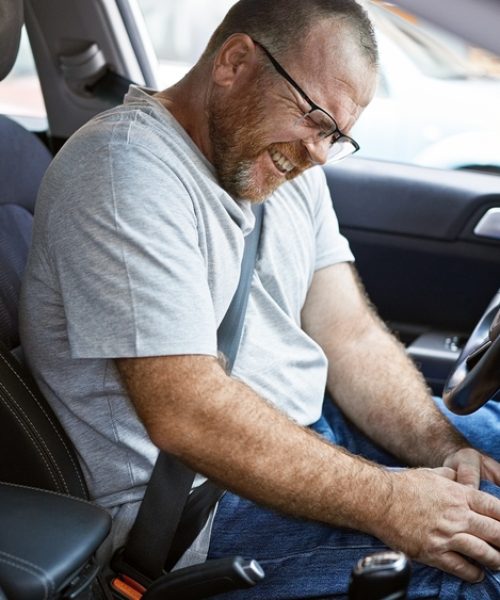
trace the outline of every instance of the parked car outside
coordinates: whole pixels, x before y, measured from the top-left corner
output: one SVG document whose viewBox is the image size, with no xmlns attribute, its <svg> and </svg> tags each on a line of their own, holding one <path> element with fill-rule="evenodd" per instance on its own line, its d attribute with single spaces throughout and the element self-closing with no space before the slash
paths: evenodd
<svg viewBox="0 0 500 600">
<path fill-rule="evenodd" d="M 425 166 L 455 169 L 476 167 L 500 171 L 500 75 L 485 71 L 486 63 L 468 60 L 469 45 L 457 38 L 420 22 L 411 22 L 381 6 L 372 6 L 370 12 L 375 25 L 380 51 L 380 79 L 378 93 L 354 128 L 353 134 L 361 146 L 360 155 L 385 160 L 393 160 Z"/>
</svg>

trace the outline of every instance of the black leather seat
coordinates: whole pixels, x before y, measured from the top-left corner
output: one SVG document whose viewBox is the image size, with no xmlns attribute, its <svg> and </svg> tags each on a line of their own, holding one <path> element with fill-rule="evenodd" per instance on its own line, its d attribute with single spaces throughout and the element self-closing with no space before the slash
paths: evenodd
<svg viewBox="0 0 500 600">
<path fill-rule="evenodd" d="M 110 529 L 110 516 L 100 508 L 88 502 L 43 490 L 0 483 L 0 587 L 9 599 L 22 600 L 55 600 L 71 598 L 84 600 L 91 596 L 90 586 L 94 582 L 99 568 L 91 557 Z"/>
</svg>

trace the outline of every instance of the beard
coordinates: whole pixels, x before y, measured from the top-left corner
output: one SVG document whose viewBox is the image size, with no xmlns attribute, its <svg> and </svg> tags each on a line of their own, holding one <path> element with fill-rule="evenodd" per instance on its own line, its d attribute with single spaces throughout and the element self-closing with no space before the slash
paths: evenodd
<svg viewBox="0 0 500 600">
<path fill-rule="evenodd" d="M 266 131 L 262 130 L 266 115 L 262 92 L 265 84 L 259 78 L 243 99 L 229 103 L 221 103 L 214 93 L 207 104 L 209 133 L 212 146 L 212 161 L 221 187 L 235 199 L 249 200 L 258 204 L 268 198 L 283 182 L 294 178 L 311 165 L 308 154 L 304 147 L 296 142 L 286 142 L 266 144 L 262 141 L 269 135 L 269 124 Z M 262 166 L 266 154 L 276 149 L 283 154 L 294 164 L 294 168 L 285 174 L 280 174 Z"/>
</svg>

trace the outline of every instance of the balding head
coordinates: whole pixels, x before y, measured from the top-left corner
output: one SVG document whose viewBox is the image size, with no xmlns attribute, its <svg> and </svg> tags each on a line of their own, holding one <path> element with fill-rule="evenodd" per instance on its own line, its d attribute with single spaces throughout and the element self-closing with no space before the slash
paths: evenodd
<svg viewBox="0 0 500 600">
<path fill-rule="evenodd" d="M 377 47 L 373 28 L 365 9 L 355 0 L 281 0 L 240 0 L 231 8 L 222 22 L 212 36 L 202 59 L 211 58 L 229 36 L 235 33 L 245 33 L 258 40 L 278 57 L 282 57 L 297 48 L 301 47 L 317 24 L 322 21 L 336 21 L 339 31 L 345 32 L 350 39 L 352 46 L 365 61 L 367 66 L 376 67 L 378 59 Z"/>
</svg>

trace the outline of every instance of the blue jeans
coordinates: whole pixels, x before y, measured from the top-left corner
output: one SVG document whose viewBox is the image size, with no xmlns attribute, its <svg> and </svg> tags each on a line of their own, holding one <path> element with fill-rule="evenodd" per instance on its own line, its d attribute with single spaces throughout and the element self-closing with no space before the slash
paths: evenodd
<svg viewBox="0 0 500 600">
<path fill-rule="evenodd" d="M 386 548 L 381 542 L 372 536 L 349 529 L 333 528 L 320 523 L 288 517 L 272 510 L 260 507 L 249 501 L 228 492 L 221 499 L 213 526 L 208 558 L 219 558 L 238 554 L 257 559 L 266 572 L 266 578 L 252 589 L 225 593 L 219 597 L 229 600 L 285 600 L 311 598 L 327 598 L 346 599 L 351 570 L 358 560 L 366 555 Z M 437 569 L 413 563 L 409 598 L 438 598 L 442 600 L 500 599 L 500 576 L 488 571 L 480 584 L 468 584 Z M 365 457 L 388 466 L 400 466 L 395 458 L 374 444 L 343 416 L 339 410 L 327 400 L 323 416 L 312 428 L 329 440 Z M 488 482 L 483 482 L 482 489 L 500 497 L 500 489 Z"/>
<path fill-rule="evenodd" d="M 472 414 L 464 416 L 456 415 L 446 408 L 441 398 L 435 398 L 436 404 L 445 415 L 454 425 L 468 440 L 473 446 L 481 449 L 500 461 L 500 402 L 491 401 L 487 403 L 481 408 Z"/>
</svg>

